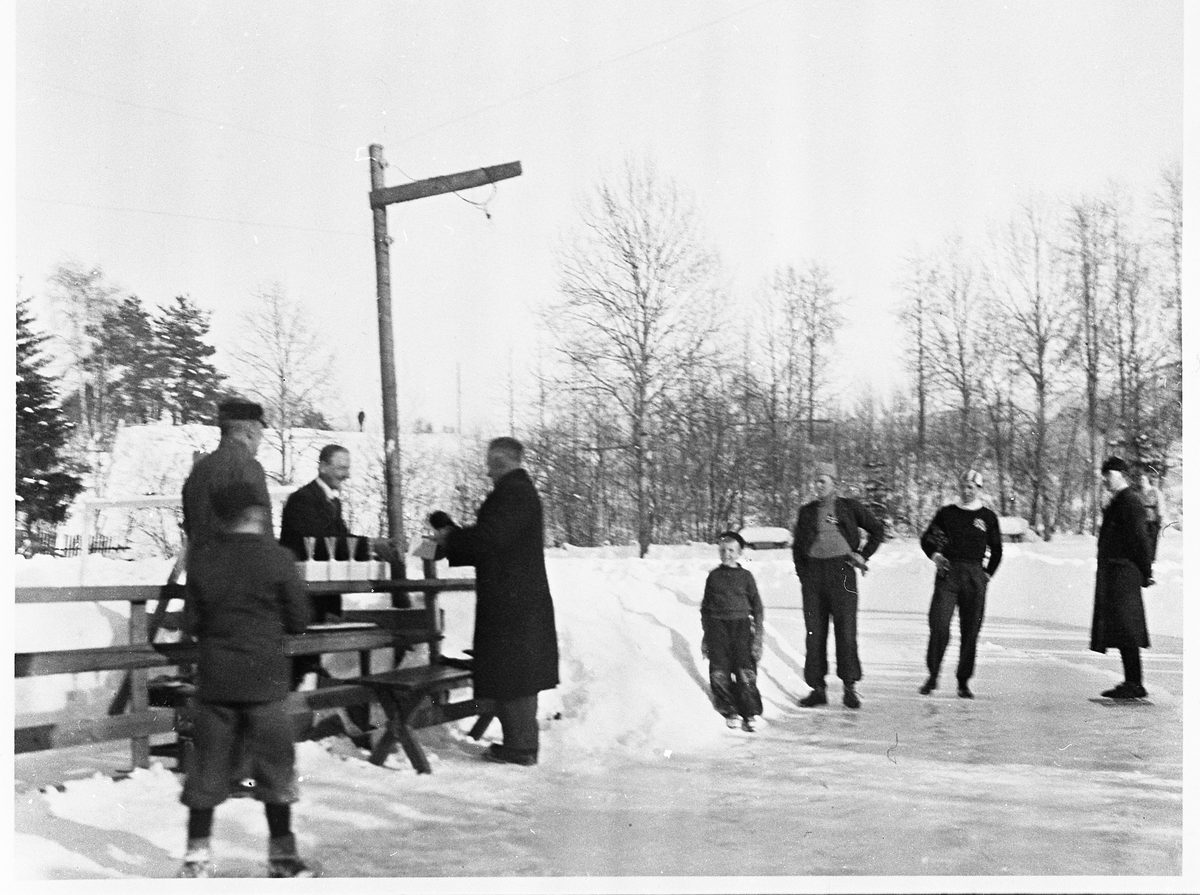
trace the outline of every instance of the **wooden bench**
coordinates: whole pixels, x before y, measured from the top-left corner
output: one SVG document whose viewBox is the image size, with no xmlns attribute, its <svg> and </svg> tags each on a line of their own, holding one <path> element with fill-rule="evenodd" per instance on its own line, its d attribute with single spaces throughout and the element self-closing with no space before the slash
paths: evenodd
<svg viewBox="0 0 1200 895">
<path fill-rule="evenodd" d="M 414 768 L 420 773 L 431 773 L 430 763 L 412 732 L 418 728 L 438 725 L 468 717 L 479 716 L 469 735 L 479 740 L 494 717 L 494 710 L 488 701 L 472 699 L 449 702 L 450 692 L 471 685 L 471 669 L 447 665 L 426 665 L 361 677 L 357 682 L 373 691 L 387 717 L 387 726 L 372 750 L 370 760 L 377 765 L 382 765 L 397 743 L 401 745 Z"/>
<path fill-rule="evenodd" d="M 179 733 L 179 708 L 193 693 L 183 680 L 150 683 L 149 670 L 195 664 L 197 647 L 191 643 L 153 643 L 146 604 L 155 602 L 157 619 L 169 630 L 179 613 L 167 613 L 167 603 L 183 594 L 182 586 L 119 585 L 16 588 L 17 604 L 80 602 L 122 602 L 130 604 L 129 644 L 75 649 L 14 653 L 16 678 L 104 671 L 126 671 L 125 698 L 105 718 L 69 720 L 17 728 L 14 739 L 16 754 L 121 739 L 131 740 L 133 767 L 148 767 L 151 735 Z M 445 693 L 454 688 L 438 674 L 425 674 L 423 687 L 421 669 L 439 670 L 442 617 L 436 599 L 442 591 L 472 591 L 475 583 L 470 579 L 427 578 L 368 581 L 309 582 L 306 587 L 311 594 L 391 593 L 392 608 L 344 612 L 346 621 L 369 622 L 376 627 L 314 630 L 287 638 L 284 651 L 291 656 L 347 652 L 359 652 L 361 677 L 371 676 L 370 658 L 375 650 L 392 648 L 396 665 L 413 646 L 428 645 L 429 664 L 406 670 L 408 698 L 419 691 L 438 707 L 406 715 L 409 729 L 469 717 L 471 704 L 465 702 L 450 712 L 440 706 Z M 317 689 L 289 694 L 287 706 L 295 714 L 368 705 L 378 699 L 379 689 L 360 682 L 362 677 L 326 681 Z M 406 596 L 414 591 L 425 595 L 425 606 L 411 609 Z M 468 685 L 471 673 L 460 668 L 456 686 Z"/>
</svg>

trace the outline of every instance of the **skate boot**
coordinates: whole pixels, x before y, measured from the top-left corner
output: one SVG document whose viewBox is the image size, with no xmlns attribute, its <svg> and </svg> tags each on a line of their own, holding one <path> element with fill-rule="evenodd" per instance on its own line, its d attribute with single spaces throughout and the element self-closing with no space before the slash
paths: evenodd
<svg viewBox="0 0 1200 895">
<path fill-rule="evenodd" d="M 210 839 L 203 839 L 189 840 L 182 864 L 176 878 L 212 878 L 215 874 L 215 869 L 212 862 L 211 849 L 209 844 Z"/>
</svg>

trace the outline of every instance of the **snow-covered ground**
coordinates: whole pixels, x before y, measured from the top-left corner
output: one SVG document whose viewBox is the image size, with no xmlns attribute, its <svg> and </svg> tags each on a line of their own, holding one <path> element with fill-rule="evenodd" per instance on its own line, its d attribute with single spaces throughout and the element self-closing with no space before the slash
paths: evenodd
<svg viewBox="0 0 1200 895">
<path fill-rule="evenodd" d="M 989 595 L 972 702 L 944 690 L 920 697 L 932 568 L 913 541 L 888 541 L 872 561 L 860 598 L 863 709 L 799 709 L 805 641 L 798 588 L 787 550 L 746 554 L 766 603 L 766 651 L 760 669 L 766 724 L 755 734 L 729 731 L 709 704 L 697 613 L 705 574 L 717 561 L 712 546 L 654 548 L 646 560 L 631 558 L 625 548 L 552 550 L 548 563 L 559 623 L 563 683 L 542 697 L 542 762 L 534 770 L 482 763 L 467 722 L 419 732 L 435 770 L 417 776 L 400 755 L 379 769 L 342 737 L 301 744 L 302 799 L 295 813 L 302 848 L 334 877 L 392 878 L 385 891 L 522 891 L 551 877 L 557 890 L 784 891 L 812 889 L 964 891 L 991 884 L 992 891 L 1040 887 L 1050 891 L 1186 890 L 1183 815 L 1183 538 L 1173 531 L 1164 540 L 1146 603 L 1153 648 L 1144 654 L 1149 702 L 1120 706 L 1094 698 L 1120 678 L 1120 658 L 1087 652 L 1095 547 L 1091 537 L 1061 537 L 1049 543 L 1010 544 Z M 128 764 L 127 746 L 117 744 L 16 757 L 14 873 L 21 880 L 170 878 L 182 854 L 185 817 L 176 776 L 161 764 L 114 781 L 109 774 Z M 111 606 L 15 607 L 17 651 L 114 642 L 125 623 Z M 223 877 L 262 877 L 266 830 L 259 805 L 240 799 L 219 808 L 214 842 Z M 79 710 L 111 691 L 115 676 L 16 681 L 18 719 Z M 162 582 L 168 562 L 91 559 L 86 570 L 90 583 Z M 17 585 L 77 583 L 77 560 L 17 559 Z M 449 655 L 470 647 L 471 595 L 445 594 Z M 957 631 L 945 663 L 957 658 Z"/>
</svg>

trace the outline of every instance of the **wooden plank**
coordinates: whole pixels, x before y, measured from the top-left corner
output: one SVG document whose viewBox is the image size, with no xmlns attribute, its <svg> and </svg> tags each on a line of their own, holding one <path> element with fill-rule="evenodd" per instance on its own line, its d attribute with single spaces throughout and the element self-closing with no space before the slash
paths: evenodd
<svg viewBox="0 0 1200 895">
<path fill-rule="evenodd" d="M 113 716 L 96 719 L 64 721 L 21 728 L 17 728 L 14 735 L 14 750 L 16 754 L 104 742 L 172 732 L 175 728 L 175 712 L 169 709 L 151 709 L 141 713 Z"/>
<path fill-rule="evenodd" d="M 307 592 L 312 595 L 320 595 L 362 593 L 403 593 L 421 591 L 473 591 L 475 587 L 475 578 L 461 578 L 439 579 L 395 579 L 328 581 L 305 581 Z"/>
<path fill-rule="evenodd" d="M 448 175 L 439 176 L 397 186 L 374 189 L 369 194 L 370 206 L 375 210 L 391 204 L 478 187 L 521 175 L 521 163 L 517 161 Z"/>
<path fill-rule="evenodd" d="M 483 715 L 487 710 L 486 704 L 481 700 L 469 699 L 463 701 L 443 704 L 427 703 L 416 709 L 409 718 L 409 728 L 416 729 L 437 726 L 466 718 Z M 479 736 L 473 736 L 478 740 L 484 731 L 480 731 Z"/>
<path fill-rule="evenodd" d="M 286 636 L 284 644 L 284 652 L 287 656 L 310 655 L 380 649 L 389 647 L 404 648 L 438 639 L 442 636 L 439 632 L 418 629 L 399 631 L 376 629 L 361 629 L 341 632 L 331 631 Z M 168 664 L 193 664 L 197 662 L 199 650 L 195 643 L 157 643 L 152 646 L 169 660 Z"/>
<path fill-rule="evenodd" d="M 400 669 L 360 678 L 358 682 L 374 687 L 392 688 L 402 690 L 428 689 L 433 687 L 449 689 L 469 683 L 472 674 L 470 670 L 443 665 L 428 665 Z"/>
<path fill-rule="evenodd" d="M 32 604 L 78 602 L 124 602 L 137 603 L 158 602 L 161 591 L 161 585 L 95 585 L 91 586 L 54 586 L 20 587 L 15 589 L 15 603 L 20 604 Z M 467 578 L 452 579 L 362 580 L 331 582 L 314 581 L 305 583 L 307 592 L 314 595 L 354 593 L 393 593 L 423 591 L 471 591 L 475 589 L 475 580 Z"/>
<path fill-rule="evenodd" d="M 15 589 L 15 603 L 22 604 L 73 602 L 129 602 L 144 603 L 157 600 L 161 589 L 160 585 L 109 585 L 105 586 L 87 586 L 23 587 Z"/>
<path fill-rule="evenodd" d="M 171 664 L 166 657 L 148 645 L 140 646 L 127 645 L 69 650 L 19 653 L 15 654 L 15 678 L 49 675 L 114 670 L 128 670 L 160 667 Z"/>
<path fill-rule="evenodd" d="M 286 706 L 289 713 L 294 714 L 321 709 L 340 708 L 371 703 L 374 699 L 374 693 L 370 688 L 356 683 L 347 683 L 290 693 L 287 698 Z"/>
<path fill-rule="evenodd" d="M 401 630 L 428 629 L 426 609 L 418 608 L 386 608 L 375 610 L 344 610 L 341 616 L 344 621 L 367 622 L 374 624 L 381 628 L 389 630 Z"/>
</svg>

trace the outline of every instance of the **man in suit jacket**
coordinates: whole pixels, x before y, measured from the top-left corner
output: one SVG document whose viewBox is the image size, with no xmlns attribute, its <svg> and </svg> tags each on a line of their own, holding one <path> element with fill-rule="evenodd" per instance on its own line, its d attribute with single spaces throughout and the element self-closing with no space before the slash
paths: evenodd
<svg viewBox="0 0 1200 895">
<path fill-rule="evenodd" d="M 316 479 L 292 493 L 284 504 L 279 543 L 293 552 L 298 559 L 311 559 L 322 561 L 332 559 L 350 559 L 347 539 L 352 537 L 344 519 L 341 503 L 341 487 L 351 474 L 351 459 L 348 449 L 338 444 L 329 444 L 321 449 L 318 460 L 318 474 Z M 367 559 L 373 553 L 389 560 L 393 556 L 389 542 L 382 538 L 361 538 L 356 559 Z M 314 617 L 319 618 L 326 613 L 341 615 L 341 598 L 338 594 L 314 599 Z M 325 540 L 329 537 L 338 538 L 334 556 L 330 558 Z M 304 541 L 305 537 L 315 538 L 313 556 L 308 556 Z"/>
<path fill-rule="evenodd" d="M 443 513 L 430 521 L 437 526 L 437 539 L 451 565 L 473 565 L 476 570 L 476 608 L 473 649 L 473 682 L 475 697 L 494 700 L 503 731 L 503 744 L 492 745 L 482 756 L 489 761 L 529 766 L 537 763 L 539 735 L 537 719 L 538 692 L 558 686 L 558 650 L 554 609 L 545 567 L 543 514 L 540 499 L 528 473 L 522 467 L 523 447 L 518 440 L 506 436 L 490 442 L 485 463 L 494 486 L 478 512 L 476 524 L 462 529 L 453 525 Z"/>
</svg>

